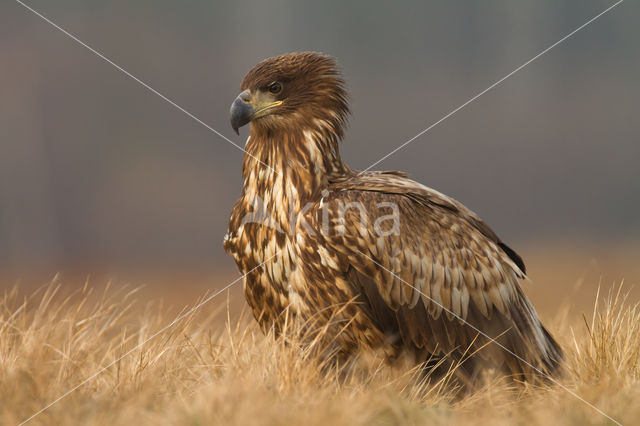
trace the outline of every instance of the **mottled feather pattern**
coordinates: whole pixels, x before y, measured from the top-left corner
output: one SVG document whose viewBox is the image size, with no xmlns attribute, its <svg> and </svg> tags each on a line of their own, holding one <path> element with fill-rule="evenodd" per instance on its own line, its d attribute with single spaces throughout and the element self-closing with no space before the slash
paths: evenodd
<svg viewBox="0 0 640 426">
<path fill-rule="evenodd" d="M 563 353 L 540 322 L 519 283 L 525 276 L 524 262 L 477 215 L 452 198 L 413 181 L 401 172 L 358 172 L 349 168 L 340 158 L 339 145 L 348 110 L 344 85 L 333 60 L 323 55 L 305 52 L 265 60 L 246 75 L 241 88 L 257 90 L 267 81 L 283 81 L 288 91 L 281 107 L 271 115 L 252 122 L 243 167 L 243 186 L 241 198 L 234 206 L 224 247 L 234 258 L 242 273 L 275 256 L 245 277 L 245 297 L 261 327 L 281 330 L 284 313 L 303 322 L 326 326 L 343 356 L 364 349 L 382 349 L 389 357 L 408 356 L 422 363 L 432 356 L 446 356 L 458 362 L 469 348 L 479 355 L 465 362 L 461 372 L 469 381 L 489 367 L 523 379 L 536 375 L 532 367 L 552 374 L 557 368 Z M 258 223 L 242 221 L 259 207 L 268 213 L 268 220 Z M 374 222 L 377 216 L 384 215 L 397 208 L 399 221 Z M 489 344 L 484 334 L 495 338 L 504 348 Z M 344 208 L 355 204 L 363 209 Z"/>
<path fill-rule="evenodd" d="M 559 357 L 557 348 L 548 345 L 545 333 L 533 309 L 522 292 L 518 281 L 525 275 L 498 243 L 487 238 L 477 226 L 479 219 L 472 213 L 447 197 L 409 180 L 368 174 L 352 179 L 354 186 L 348 180 L 332 187 L 325 201 L 337 217 L 337 208 L 332 209 L 333 204 L 359 202 L 372 212 L 378 202 L 392 200 L 400 207 L 401 229 L 400 234 L 381 237 L 372 232 L 364 236 L 359 232 L 348 232 L 359 228 L 360 218 L 355 210 L 344 215 L 346 234 L 330 233 L 315 244 L 330 246 L 349 260 L 348 266 L 355 269 L 374 283 L 382 299 L 394 311 L 401 335 L 418 348 L 427 348 L 431 354 L 447 353 L 458 348 L 466 348 L 473 342 L 472 350 L 480 349 L 488 340 L 462 321 L 470 322 L 490 336 L 502 336 L 497 340 L 531 363 L 531 355 L 541 351 L 543 356 L 533 360 L 538 368 L 544 364 L 543 359 Z M 501 350 L 483 349 L 484 356 L 503 361 L 506 354 Z M 516 359 L 514 374 L 531 371 L 530 367 Z M 554 361 L 548 361 L 548 368 L 554 368 Z M 373 182 L 367 186 L 368 178 Z"/>
</svg>

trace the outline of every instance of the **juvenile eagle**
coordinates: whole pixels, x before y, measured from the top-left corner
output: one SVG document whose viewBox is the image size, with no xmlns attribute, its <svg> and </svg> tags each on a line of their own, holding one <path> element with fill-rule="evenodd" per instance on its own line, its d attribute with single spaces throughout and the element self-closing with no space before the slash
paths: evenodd
<svg viewBox="0 0 640 426">
<path fill-rule="evenodd" d="M 343 355 L 365 348 L 382 349 L 390 358 L 405 356 L 418 363 L 441 357 L 463 363 L 460 369 L 471 380 L 488 367 L 521 380 L 557 371 L 562 355 L 561 349 L 540 322 L 535 311 L 521 289 L 520 280 L 525 279 L 525 266 L 519 255 L 502 242 L 478 216 L 456 200 L 409 179 L 401 172 L 359 172 L 347 166 L 340 157 L 339 146 L 349 111 L 344 83 L 333 58 L 317 53 L 293 53 L 263 60 L 246 75 L 230 111 L 233 130 L 251 122 L 242 169 L 243 185 L 241 197 L 234 205 L 224 246 L 244 275 L 245 297 L 262 329 L 282 330 L 284 313 L 302 321 L 313 320 L 335 325 L 333 337 Z M 467 360 L 465 354 L 477 352 Z"/>
</svg>

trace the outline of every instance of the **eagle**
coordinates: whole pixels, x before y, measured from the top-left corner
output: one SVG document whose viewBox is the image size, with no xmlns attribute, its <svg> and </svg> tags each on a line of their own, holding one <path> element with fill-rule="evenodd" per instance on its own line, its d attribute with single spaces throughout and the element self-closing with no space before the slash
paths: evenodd
<svg viewBox="0 0 640 426">
<path fill-rule="evenodd" d="M 357 171 L 342 162 L 339 148 L 349 113 L 347 91 L 335 58 L 319 53 L 302 51 L 264 59 L 246 74 L 230 110 L 231 125 L 237 134 L 241 126 L 251 123 L 243 160 L 241 196 L 233 207 L 223 248 L 232 256 L 243 276 L 245 298 L 261 328 L 283 334 L 287 317 L 300 324 L 316 324 L 329 333 L 337 354 L 348 357 L 360 351 L 381 351 L 390 361 L 402 358 L 431 369 L 453 366 L 466 383 L 475 383 L 489 370 L 521 382 L 557 375 L 563 356 L 560 346 L 542 324 L 520 285 L 527 277 L 522 257 L 505 244 L 476 214 L 456 200 L 408 178 L 406 173 L 395 171 Z"/>
</svg>

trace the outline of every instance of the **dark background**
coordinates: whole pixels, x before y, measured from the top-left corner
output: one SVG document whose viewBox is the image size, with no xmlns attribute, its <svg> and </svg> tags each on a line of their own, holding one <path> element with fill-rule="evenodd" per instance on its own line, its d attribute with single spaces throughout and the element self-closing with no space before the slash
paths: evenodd
<svg viewBox="0 0 640 426">
<path fill-rule="evenodd" d="M 241 152 L 12 0 L 0 2 L 0 271 L 13 279 L 39 272 L 70 271 L 122 274 L 145 271 L 232 271 L 233 264 L 221 247 L 231 205 L 240 193 Z M 58 1 L 30 0 L 26 3 L 242 146 L 248 130 L 235 137 L 228 123 L 228 110 L 244 74 L 261 59 L 290 51 L 315 50 L 337 56 L 348 83 L 353 114 L 341 152 L 350 166 L 363 169 L 612 4 L 604 1 L 434 1 L 430 2 L 258 1 Z M 637 249 L 640 233 L 640 129 L 638 113 L 640 94 L 640 4 L 628 0 L 375 168 L 407 170 L 414 179 L 457 198 L 479 214 L 511 245 L 543 248 L 592 246 Z"/>
</svg>

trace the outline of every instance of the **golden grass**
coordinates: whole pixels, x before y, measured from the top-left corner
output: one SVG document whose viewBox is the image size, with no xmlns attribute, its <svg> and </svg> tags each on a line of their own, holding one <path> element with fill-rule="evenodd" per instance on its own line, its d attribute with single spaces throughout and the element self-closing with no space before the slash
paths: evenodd
<svg viewBox="0 0 640 426">
<path fill-rule="evenodd" d="M 0 303 L 0 424 L 19 424 L 88 378 L 88 382 L 30 420 L 29 424 L 137 425 L 150 424 L 363 424 L 609 424 L 613 423 L 558 385 L 512 389 L 507 383 L 495 380 L 480 391 L 458 400 L 452 399 L 447 386 L 418 382 L 415 372 L 387 367 L 374 359 L 359 363 L 357 368 L 340 371 L 323 364 L 314 352 L 264 335 L 246 315 L 231 315 L 223 294 L 153 338 L 146 341 L 178 316 L 159 301 L 139 301 L 136 291 L 108 288 L 100 292 L 87 286 L 68 295 L 55 283 L 23 297 L 17 287 L 4 295 Z M 566 374 L 561 383 L 624 425 L 640 420 L 640 308 L 627 300 L 619 288 L 598 299 L 591 317 L 565 315 L 547 322 L 566 350 Z"/>
</svg>

